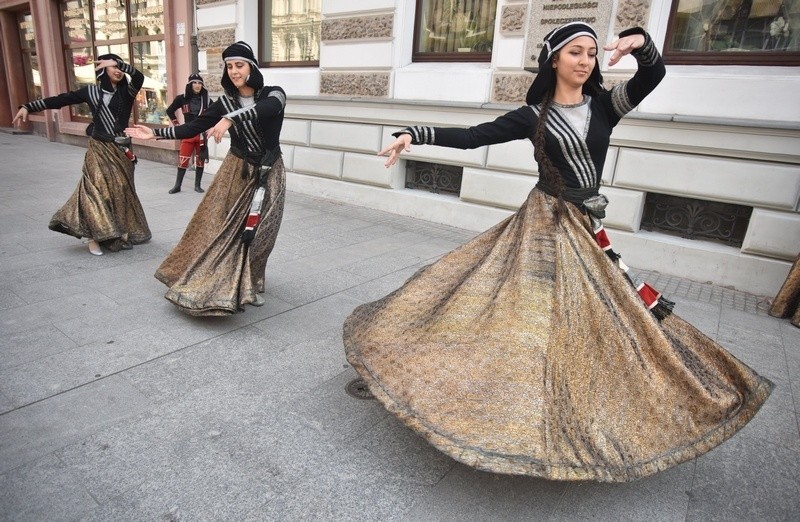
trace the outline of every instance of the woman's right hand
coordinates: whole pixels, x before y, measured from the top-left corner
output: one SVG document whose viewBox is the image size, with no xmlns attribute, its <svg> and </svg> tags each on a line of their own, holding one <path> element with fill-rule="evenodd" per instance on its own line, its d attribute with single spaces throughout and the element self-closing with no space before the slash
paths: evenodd
<svg viewBox="0 0 800 522">
<path fill-rule="evenodd" d="M 23 123 L 27 121 L 27 117 L 29 113 L 27 109 L 25 107 L 21 107 L 17 113 L 12 121 L 12 126 L 16 126 L 16 125 L 19 120 L 22 124 Z"/>
<path fill-rule="evenodd" d="M 410 152 L 412 139 L 410 134 L 401 134 L 395 141 L 378 153 L 379 156 L 389 156 L 389 159 L 385 163 L 385 167 L 388 168 L 395 164 L 397 161 L 402 151 Z"/>
<path fill-rule="evenodd" d="M 145 140 L 155 139 L 153 129 L 144 125 L 134 125 L 133 127 L 129 127 L 124 130 L 125 134 L 130 137 Z"/>
</svg>

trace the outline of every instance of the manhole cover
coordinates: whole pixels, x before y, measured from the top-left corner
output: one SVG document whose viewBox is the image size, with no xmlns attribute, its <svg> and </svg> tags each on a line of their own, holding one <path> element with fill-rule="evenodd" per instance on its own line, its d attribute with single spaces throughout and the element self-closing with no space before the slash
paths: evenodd
<svg viewBox="0 0 800 522">
<path fill-rule="evenodd" d="M 367 385 L 365 381 L 360 378 L 356 378 L 348 383 L 345 387 L 346 393 L 352 397 L 362 400 L 374 399 L 374 397 L 369 390 Z"/>
</svg>

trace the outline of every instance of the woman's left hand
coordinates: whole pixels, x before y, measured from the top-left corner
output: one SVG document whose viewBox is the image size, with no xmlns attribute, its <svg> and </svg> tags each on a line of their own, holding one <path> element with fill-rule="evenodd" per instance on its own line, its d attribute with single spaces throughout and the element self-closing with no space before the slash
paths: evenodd
<svg viewBox="0 0 800 522">
<path fill-rule="evenodd" d="M 631 53 L 632 51 L 641 47 L 645 44 L 645 37 L 640 34 L 634 34 L 621 38 L 617 38 L 603 47 L 604 50 L 609 51 L 614 51 L 609 60 L 608 65 L 612 66 L 619 62 L 622 57 Z"/>
<path fill-rule="evenodd" d="M 227 118 L 223 118 L 207 133 L 208 137 L 213 137 L 216 143 L 220 143 L 221 140 L 226 131 L 232 126 L 233 122 Z"/>
</svg>

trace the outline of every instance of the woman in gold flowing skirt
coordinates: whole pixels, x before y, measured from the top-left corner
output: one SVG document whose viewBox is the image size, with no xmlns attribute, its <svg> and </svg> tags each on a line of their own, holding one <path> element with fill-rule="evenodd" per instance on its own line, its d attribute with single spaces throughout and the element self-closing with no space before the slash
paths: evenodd
<svg viewBox="0 0 800 522">
<path fill-rule="evenodd" d="M 597 37 L 589 25 L 575 22 L 548 33 L 539 61 L 540 71 L 529 92 L 528 105 L 485 124 L 465 129 L 411 127 L 394 134 L 399 138 L 380 153 L 389 155 L 388 167 L 413 143 L 469 148 L 529 137 L 535 144 L 540 180 L 517 213 L 413 275 L 402 287 L 382 299 L 358 307 L 344 323 L 343 336 L 347 358 L 384 407 L 450 457 L 481 470 L 562 480 L 631 481 L 699 456 L 733 435 L 752 418 L 769 395 L 773 385 L 671 311 L 670 303 L 645 284 L 632 284 L 600 225 L 603 209 L 597 207 L 599 180 L 611 127 L 659 83 L 665 71 L 649 35 L 640 29 L 625 31 L 605 49 L 612 50 L 611 64 L 632 51 L 640 66 L 634 78 L 605 91 L 596 66 Z"/>
<path fill-rule="evenodd" d="M 225 92 L 201 114 L 183 125 L 155 130 L 142 125 L 126 129 L 127 135 L 142 139 L 164 138 L 171 139 L 190 138 L 206 131 L 218 144 L 224 133 L 230 129 L 231 143 L 229 152 L 179 242 L 157 270 L 155 277 L 169 287 L 165 297 L 187 314 L 201 316 L 229 315 L 243 310 L 245 305 L 261 306 L 266 302 L 260 294 L 265 291 L 265 273 L 267 260 L 274 246 L 281 222 L 285 198 L 285 173 L 280 154 L 279 140 L 286 99 L 283 89 L 277 86 L 265 86 L 252 49 L 245 42 L 236 42 L 223 51 L 224 70 L 221 82 Z"/>
<path fill-rule="evenodd" d="M 90 238 L 112 251 L 127 249 L 128 245 L 144 243 L 150 239 L 151 235 L 141 203 L 136 193 L 134 182 L 134 165 L 120 150 L 116 144 L 89 139 L 83 169 L 83 174 L 75 191 L 65 204 L 52 217 L 49 224 L 49 229 L 79 238 Z"/>
<path fill-rule="evenodd" d="M 98 84 L 84 87 L 78 90 L 23 104 L 13 121 L 26 121 L 28 113 L 86 102 L 92 112 L 93 121 L 87 130 L 89 139 L 83 167 L 83 174 L 76 189 L 65 205 L 54 214 L 49 224 L 49 229 L 79 238 L 89 238 L 89 251 L 94 255 L 103 255 L 101 245 L 112 251 L 118 251 L 148 241 L 152 236 L 140 201 L 136 193 L 134 181 L 135 157 L 130 146 L 130 140 L 122 133 L 130 116 L 134 100 L 144 81 L 143 74 L 114 54 L 99 56 L 95 64 Z M 126 74 L 131 75 L 131 82 L 127 80 Z"/>
<path fill-rule="evenodd" d="M 256 303 L 265 289 L 264 279 L 267 260 L 275 244 L 282 217 L 285 198 L 285 173 L 282 160 L 276 160 L 269 175 L 262 217 L 254 238 L 248 247 L 240 239 L 243 224 L 247 218 L 257 185 L 254 177 L 242 178 L 241 173 L 243 160 L 230 153 L 225 159 L 179 242 L 162 263 L 154 275 L 169 288 L 165 297 L 190 315 L 228 315 L 241 309 L 243 305 Z"/>
</svg>

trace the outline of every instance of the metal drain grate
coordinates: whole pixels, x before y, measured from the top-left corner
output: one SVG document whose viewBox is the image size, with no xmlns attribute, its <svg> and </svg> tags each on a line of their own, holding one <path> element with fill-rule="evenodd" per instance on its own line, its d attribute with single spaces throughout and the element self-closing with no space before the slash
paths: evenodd
<svg viewBox="0 0 800 522">
<path fill-rule="evenodd" d="M 365 381 L 360 378 L 356 378 L 348 383 L 345 387 L 346 393 L 352 397 L 362 400 L 366 400 L 375 399 L 375 397 L 371 394 Z"/>
</svg>

